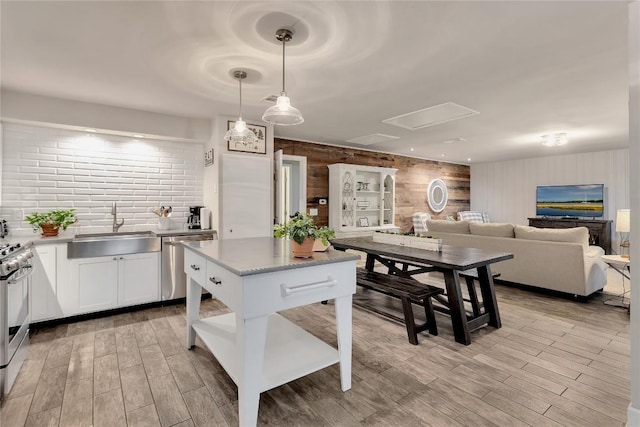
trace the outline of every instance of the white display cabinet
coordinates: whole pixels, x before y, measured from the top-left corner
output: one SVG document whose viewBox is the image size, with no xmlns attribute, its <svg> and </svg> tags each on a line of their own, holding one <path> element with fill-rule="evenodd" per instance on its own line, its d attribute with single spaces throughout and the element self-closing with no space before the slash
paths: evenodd
<svg viewBox="0 0 640 427">
<path fill-rule="evenodd" d="M 395 231 L 399 228 L 394 225 L 395 205 L 395 174 L 398 169 L 338 163 L 329 165 L 329 226 L 335 230 L 337 237 L 345 237 L 366 234 L 379 230 Z"/>
</svg>

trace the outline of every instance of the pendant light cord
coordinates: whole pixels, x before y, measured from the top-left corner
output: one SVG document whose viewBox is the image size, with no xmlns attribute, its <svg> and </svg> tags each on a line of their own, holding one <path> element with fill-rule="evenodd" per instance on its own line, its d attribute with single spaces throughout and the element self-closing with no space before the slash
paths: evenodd
<svg viewBox="0 0 640 427">
<path fill-rule="evenodd" d="M 282 92 L 286 94 L 285 85 L 285 51 L 286 37 L 283 36 L 282 39 L 283 46 L 282 51 L 283 49 L 282 60 L 282 71 L 283 69 L 282 76 Z"/>
<path fill-rule="evenodd" d="M 239 95 L 240 97 L 239 102 L 239 118 L 242 119 L 242 77 L 241 77 L 237 80 L 239 80 Z"/>
</svg>

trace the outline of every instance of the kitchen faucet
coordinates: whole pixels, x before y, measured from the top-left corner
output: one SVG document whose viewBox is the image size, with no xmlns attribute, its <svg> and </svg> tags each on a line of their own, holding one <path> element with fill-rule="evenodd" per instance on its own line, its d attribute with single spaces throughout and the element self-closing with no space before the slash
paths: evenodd
<svg viewBox="0 0 640 427">
<path fill-rule="evenodd" d="M 122 219 L 119 223 L 117 219 L 116 203 L 115 200 L 112 204 L 111 214 L 114 216 L 113 221 L 113 233 L 117 232 L 120 227 L 124 224 L 124 219 Z"/>
</svg>

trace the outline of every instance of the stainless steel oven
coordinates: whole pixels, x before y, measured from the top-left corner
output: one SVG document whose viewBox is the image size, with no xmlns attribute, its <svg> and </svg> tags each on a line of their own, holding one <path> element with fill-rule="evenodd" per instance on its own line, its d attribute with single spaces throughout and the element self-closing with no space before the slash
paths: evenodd
<svg viewBox="0 0 640 427">
<path fill-rule="evenodd" d="M 29 322 L 29 287 L 30 277 L 33 271 L 32 260 L 33 255 L 29 247 L 18 244 L 11 245 L 0 243 L 0 398 L 9 392 L 26 356 L 28 344 Z"/>
</svg>

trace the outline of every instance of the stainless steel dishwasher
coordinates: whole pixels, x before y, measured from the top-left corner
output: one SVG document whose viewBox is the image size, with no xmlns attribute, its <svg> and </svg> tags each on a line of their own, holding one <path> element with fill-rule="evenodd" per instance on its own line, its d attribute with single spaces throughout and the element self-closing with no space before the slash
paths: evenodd
<svg viewBox="0 0 640 427">
<path fill-rule="evenodd" d="M 195 241 L 212 240 L 217 239 L 217 233 L 214 231 L 209 233 L 166 236 L 161 238 L 162 242 L 161 247 L 161 297 L 163 301 L 184 298 L 186 295 L 186 276 L 184 272 L 184 247 L 178 243 L 188 241 Z"/>
</svg>

